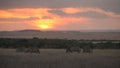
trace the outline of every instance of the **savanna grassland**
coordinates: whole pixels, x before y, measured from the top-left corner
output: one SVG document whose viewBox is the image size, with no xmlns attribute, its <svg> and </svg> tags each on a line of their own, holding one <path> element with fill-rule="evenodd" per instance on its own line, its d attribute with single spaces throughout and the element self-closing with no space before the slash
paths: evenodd
<svg viewBox="0 0 120 68">
<path fill-rule="evenodd" d="M 0 32 L 0 68 L 120 68 L 120 32 L 40 32 L 22 31 L 23 32 L 20 31 L 16 32 Z M 93 53 L 82 53 L 84 52 L 79 53 L 73 52 L 75 53 L 66 53 L 66 52 L 64 48 L 71 45 L 71 46 L 75 45 L 81 47 L 81 48 L 85 46 L 90 46 L 92 45 L 94 49 L 93 48 Z M 17 53 L 15 48 L 24 47 L 28 48 L 29 46 L 33 47 L 35 46 L 39 48 L 40 50 L 40 54 L 32 53 L 18 52 Z M 94 44 L 93 42 L 99 42 Z M 53 49 L 48 49 L 50 48 L 55 48 Z M 34 37 L 36 38 L 33 38 Z M 22 38 L 24 39 L 21 39 Z"/>
<path fill-rule="evenodd" d="M 74 39 L 78 40 L 82 39 L 87 40 L 94 40 L 92 39 L 99 40 L 103 39 L 108 40 L 120 40 L 120 32 L 87 32 L 73 31 L 12 31 L 14 32 L 11 31 L 9 32 L 0 32 L 0 38 L 31 38 L 36 37 L 41 38 L 56 39 Z"/>
<path fill-rule="evenodd" d="M 15 51 L 17 50 L 13 49 L 0 49 L 0 68 L 120 68 L 120 50 L 118 49 L 94 49 L 93 53 L 77 53 L 76 52 L 72 53 L 67 53 L 66 54 L 65 49 L 40 49 L 41 54 L 31 53 L 24 53 L 21 52 L 19 53 Z"/>
</svg>

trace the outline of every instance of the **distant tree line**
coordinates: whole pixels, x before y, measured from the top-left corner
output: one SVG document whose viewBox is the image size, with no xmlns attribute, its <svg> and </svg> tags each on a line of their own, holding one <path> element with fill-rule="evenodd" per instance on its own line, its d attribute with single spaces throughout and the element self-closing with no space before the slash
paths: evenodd
<svg viewBox="0 0 120 68">
<path fill-rule="evenodd" d="M 92 48 L 103 49 L 120 49 L 120 40 L 77 40 L 71 39 L 73 40 L 63 39 L 45 39 L 47 38 L 42 39 L 35 37 L 31 39 L 27 39 L 15 38 L 0 38 L 0 47 L 3 48 L 13 48 L 24 47 L 29 48 L 27 47 L 32 47 L 47 48 L 60 48 L 58 49 L 63 48 L 65 48 L 69 46 L 79 46 L 81 48 L 85 47 L 83 46 L 88 46 Z"/>
</svg>

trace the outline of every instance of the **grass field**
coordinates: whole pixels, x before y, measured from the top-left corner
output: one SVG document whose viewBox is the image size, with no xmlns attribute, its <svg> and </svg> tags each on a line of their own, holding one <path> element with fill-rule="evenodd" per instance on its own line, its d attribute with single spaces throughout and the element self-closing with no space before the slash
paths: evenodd
<svg viewBox="0 0 120 68">
<path fill-rule="evenodd" d="M 78 40 L 82 39 L 87 40 L 94 40 L 92 39 L 99 40 L 103 39 L 108 40 L 120 40 L 120 32 L 0 32 L 0 38 L 31 38 L 36 37 L 41 38 L 56 39 L 74 39 Z"/>
<path fill-rule="evenodd" d="M 105 49 L 99 50 L 101 49 L 95 49 L 93 53 L 91 54 L 83 53 L 77 54 L 79 53 L 75 53 L 69 54 L 64 52 L 66 51 L 63 49 L 40 49 L 41 53 L 42 54 L 28 53 L 18 53 L 14 50 L 16 49 L 0 49 L 0 68 L 120 68 L 120 50 L 110 49 Z"/>
</svg>

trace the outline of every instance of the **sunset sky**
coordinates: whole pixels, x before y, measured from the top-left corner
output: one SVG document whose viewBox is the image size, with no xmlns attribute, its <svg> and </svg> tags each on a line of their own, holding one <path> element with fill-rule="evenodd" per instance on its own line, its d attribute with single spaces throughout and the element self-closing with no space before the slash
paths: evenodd
<svg viewBox="0 0 120 68">
<path fill-rule="evenodd" d="M 0 0 L 0 31 L 5 31 L 18 30 L 29 29 L 46 30 L 120 30 L 120 0 Z"/>
</svg>

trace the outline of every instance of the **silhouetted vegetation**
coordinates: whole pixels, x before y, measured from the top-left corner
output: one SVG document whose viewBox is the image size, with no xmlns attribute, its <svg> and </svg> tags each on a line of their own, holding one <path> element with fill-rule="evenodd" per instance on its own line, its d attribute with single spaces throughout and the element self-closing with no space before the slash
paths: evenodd
<svg viewBox="0 0 120 68">
<path fill-rule="evenodd" d="M 47 38 L 43 39 L 40 39 L 36 37 L 35 37 L 31 39 L 27 39 L 13 38 L 0 38 L 0 47 L 3 48 L 13 48 L 24 47 L 29 48 L 27 47 L 32 47 L 47 48 L 67 48 L 69 46 L 79 46 L 81 48 L 85 47 L 83 46 L 88 46 L 92 48 L 103 49 L 120 49 L 120 40 L 75 40 L 61 39 L 45 39 Z"/>
</svg>

